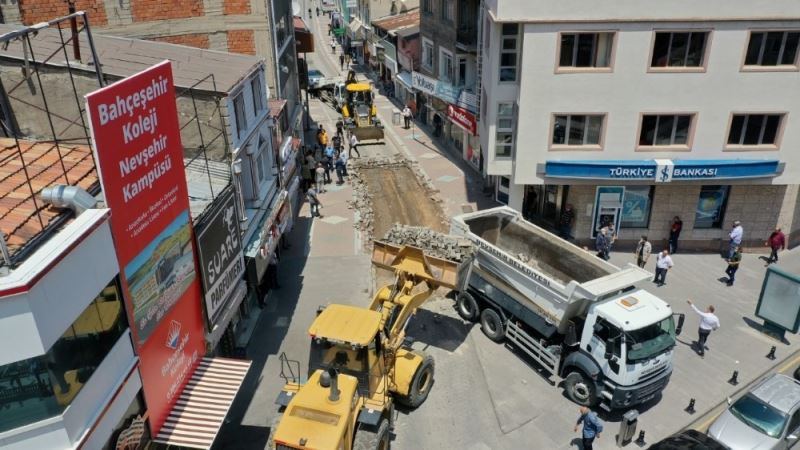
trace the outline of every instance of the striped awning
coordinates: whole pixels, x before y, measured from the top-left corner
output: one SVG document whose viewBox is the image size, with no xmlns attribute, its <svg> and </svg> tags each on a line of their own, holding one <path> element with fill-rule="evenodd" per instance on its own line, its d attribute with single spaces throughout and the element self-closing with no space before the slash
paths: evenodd
<svg viewBox="0 0 800 450">
<path fill-rule="evenodd" d="M 215 438 L 252 362 L 223 358 L 203 358 L 184 389 L 154 441 L 158 443 L 200 449 L 210 449 Z"/>
</svg>

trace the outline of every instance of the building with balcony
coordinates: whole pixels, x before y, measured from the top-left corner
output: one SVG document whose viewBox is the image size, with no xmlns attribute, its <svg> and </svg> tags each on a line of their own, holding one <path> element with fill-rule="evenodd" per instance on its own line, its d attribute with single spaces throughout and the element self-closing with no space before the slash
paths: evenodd
<svg viewBox="0 0 800 450">
<path fill-rule="evenodd" d="M 781 0 L 757 6 L 745 1 L 675 2 L 667 4 L 655 1 L 602 3 L 573 0 L 556 4 L 539 1 L 487 0 L 483 24 L 480 132 L 487 173 L 495 177 L 496 199 L 520 210 L 533 221 L 549 227 L 558 227 L 565 205 L 572 204 L 574 215 L 569 232 L 579 245 L 589 244 L 601 226 L 615 223 L 621 244 L 632 244 L 645 234 L 661 249 L 675 215 L 682 219 L 681 248 L 716 250 L 725 247 L 733 220 L 743 222 L 745 247 L 760 247 L 775 227 L 781 227 L 795 246 L 800 240 L 800 160 L 794 150 L 800 143 L 800 92 L 796 88 L 800 31 L 800 3 Z"/>
</svg>

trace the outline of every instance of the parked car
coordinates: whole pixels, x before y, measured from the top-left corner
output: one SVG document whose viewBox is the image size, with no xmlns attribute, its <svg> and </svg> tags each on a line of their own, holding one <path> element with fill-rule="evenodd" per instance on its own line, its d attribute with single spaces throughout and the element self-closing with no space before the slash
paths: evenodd
<svg viewBox="0 0 800 450">
<path fill-rule="evenodd" d="M 650 446 L 649 450 L 729 450 L 729 448 L 715 440 L 711 437 L 695 430 L 685 430 L 672 435 Z"/>
<path fill-rule="evenodd" d="M 308 69 L 308 87 L 311 89 L 317 88 L 324 77 L 324 75 L 319 70 L 313 69 Z"/>
<path fill-rule="evenodd" d="M 710 427 L 708 434 L 717 440 L 735 450 L 783 450 L 795 446 L 800 436 L 800 381 L 781 374 L 773 374 L 758 383 L 747 393 L 731 404 Z"/>
</svg>

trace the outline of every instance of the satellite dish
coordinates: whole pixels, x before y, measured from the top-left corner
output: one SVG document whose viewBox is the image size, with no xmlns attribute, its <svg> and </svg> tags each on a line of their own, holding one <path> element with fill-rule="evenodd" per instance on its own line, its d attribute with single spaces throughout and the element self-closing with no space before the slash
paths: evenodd
<svg viewBox="0 0 800 450">
<path fill-rule="evenodd" d="M 298 16 L 302 15 L 302 11 L 299 2 L 292 2 L 292 7 L 293 15 Z"/>
</svg>

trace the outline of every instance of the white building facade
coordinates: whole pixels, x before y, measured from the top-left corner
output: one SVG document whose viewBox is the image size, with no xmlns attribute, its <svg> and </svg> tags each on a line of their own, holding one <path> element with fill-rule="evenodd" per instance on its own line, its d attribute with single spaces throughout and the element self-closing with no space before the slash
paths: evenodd
<svg viewBox="0 0 800 450">
<path fill-rule="evenodd" d="M 496 177 L 496 199 L 522 211 L 534 222 L 557 228 L 565 205 L 573 204 L 575 215 L 570 232 L 578 244 L 590 243 L 600 226 L 613 221 L 619 231 L 620 242 L 631 244 L 644 234 L 658 245 L 668 237 L 671 218 L 678 215 L 684 224 L 680 238 L 683 248 L 716 250 L 725 245 L 732 220 L 741 220 L 745 229 L 745 246 L 761 246 L 774 228 L 780 226 L 794 244 L 800 242 L 800 154 L 800 99 L 798 63 L 800 32 L 800 3 L 788 0 L 768 2 L 723 1 L 693 2 L 622 1 L 605 4 L 575 0 L 556 3 L 520 0 L 488 0 L 484 16 L 480 134 L 488 174 Z"/>
</svg>

